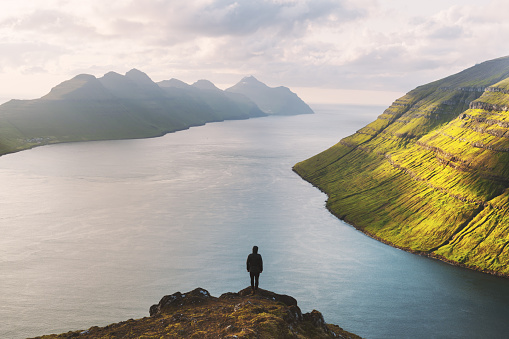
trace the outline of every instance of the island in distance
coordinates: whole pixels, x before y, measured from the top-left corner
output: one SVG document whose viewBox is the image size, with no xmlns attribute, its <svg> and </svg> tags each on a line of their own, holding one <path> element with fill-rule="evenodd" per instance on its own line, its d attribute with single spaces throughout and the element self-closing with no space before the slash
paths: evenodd
<svg viewBox="0 0 509 339">
<path fill-rule="evenodd" d="M 168 133 L 212 122 L 278 115 L 309 114 L 313 112 L 308 105 L 286 87 L 271 88 L 252 77 L 246 77 L 234 86 L 223 91 L 207 80 L 200 80 L 191 85 L 175 79 L 167 80 L 155 84 L 146 73 L 133 69 L 123 75 L 111 71 L 100 78 L 86 74 L 79 75 L 56 86 L 46 95 L 38 99 L 28 100 L 12 100 L 0 105 L 0 155 L 20 151 L 41 145 L 68 142 L 143 138 L 161 136 Z"/>
</svg>

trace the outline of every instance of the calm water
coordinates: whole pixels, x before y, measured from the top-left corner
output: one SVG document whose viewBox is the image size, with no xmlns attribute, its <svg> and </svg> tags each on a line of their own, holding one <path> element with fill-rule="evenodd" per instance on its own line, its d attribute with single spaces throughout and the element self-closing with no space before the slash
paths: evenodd
<svg viewBox="0 0 509 339">
<path fill-rule="evenodd" d="M 319 309 L 328 321 L 367 338 L 505 338 L 509 332 L 509 281 L 461 269 L 391 248 L 367 237 L 330 215 L 324 207 L 325 196 L 291 171 L 292 165 L 323 150 L 375 118 L 385 107 L 315 106 L 315 116 L 274 117 L 216 123 L 152 139 L 54 145 L 0 157 L 0 270 L 0 338 L 17 338 L 82 329 L 147 316 L 149 307 L 166 294 L 203 287 L 217 297 L 224 292 L 240 290 L 250 284 L 244 261 L 254 244 L 259 245 L 266 268 L 261 276 L 261 288 L 295 296 L 303 312 Z"/>
</svg>

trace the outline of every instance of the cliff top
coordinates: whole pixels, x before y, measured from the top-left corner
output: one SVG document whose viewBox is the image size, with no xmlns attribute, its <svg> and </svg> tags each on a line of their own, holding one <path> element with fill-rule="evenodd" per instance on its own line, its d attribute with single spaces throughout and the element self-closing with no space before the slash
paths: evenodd
<svg viewBox="0 0 509 339">
<path fill-rule="evenodd" d="M 86 330 L 75 331 L 57 335 L 55 334 L 36 337 L 41 339 L 78 337 L 83 338 L 199 338 L 348 338 L 355 339 L 360 337 L 345 331 L 336 325 L 326 324 L 321 313 L 315 310 L 309 313 L 302 314 L 296 300 L 292 297 L 260 289 L 255 295 L 251 295 L 251 289 L 247 288 L 236 293 L 225 293 L 218 298 L 212 296 L 204 289 L 198 288 L 190 292 L 184 293 L 177 292 L 171 295 L 164 296 L 159 303 L 150 307 L 150 316 L 136 320 L 132 319 L 100 328 L 96 326 Z"/>
</svg>

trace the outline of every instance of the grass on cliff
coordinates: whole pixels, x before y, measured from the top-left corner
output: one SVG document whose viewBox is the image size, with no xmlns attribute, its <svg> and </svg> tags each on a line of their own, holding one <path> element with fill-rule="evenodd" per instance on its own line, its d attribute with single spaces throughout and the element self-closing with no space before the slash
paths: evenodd
<svg viewBox="0 0 509 339">
<path fill-rule="evenodd" d="M 327 207 L 336 215 L 375 237 L 393 245 L 412 251 L 431 252 L 448 260 L 478 269 L 509 274 L 509 245 L 506 191 L 509 183 L 509 113 L 501 109 L 509 104 L 509 97 L 506 90 L 509 86 L 509 57 L 484 63 L 439 81 L 417 88 L 398 100 L 373 122 L 329 149 L 294 166 L 295 171 L 328 194 Z M 487 86 L 499 87 L 483 92 Z M 470 102 L 474 102 L 476 108 L 469 109 Z"/>
</svg>

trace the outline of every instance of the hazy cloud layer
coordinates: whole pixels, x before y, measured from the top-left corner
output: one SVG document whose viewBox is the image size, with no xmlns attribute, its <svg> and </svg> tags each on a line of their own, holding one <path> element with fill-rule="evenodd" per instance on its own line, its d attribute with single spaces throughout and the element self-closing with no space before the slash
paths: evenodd
<svg viewBox="0 0 509 339">
<path fill-rule="evenodd" d="M 428 0 L 424 6 L 401 0 L 262 0 L 254 1 L 212 0 L 139 0 L 81 1 L 69 0 L 21 1 L 4 0 L 0 14 L 0 91 L 7 92 L 18 86 L 17 93 L 24 89 L 42 94 L 55 84 L 56 79 L 64 80 L 78 73 L 89 73 L 99 76 L 108 71 L 124 72 L 132 68 L 143 70 L 156 81 L 174 77 L 190 83 L 204 77 L 218 84 L 233 84 L 246 75 L 254 75 L 270 85 L 399 91 L 406 92 L 421 84 L 438 79 L 482 61 L 507 55 L 504 37 L 509 36 L 509 24 L 505 18 L 509 4 L 502 0 L 492 0 L 487 2 L 455 0 Z"/>
</svg>

